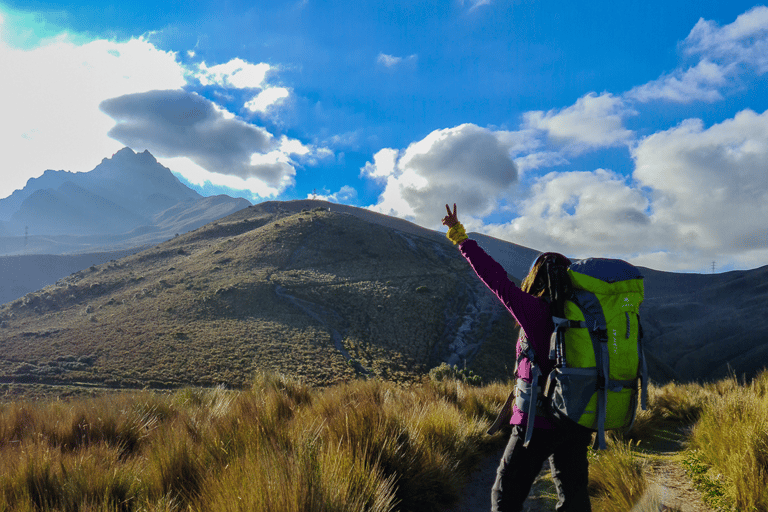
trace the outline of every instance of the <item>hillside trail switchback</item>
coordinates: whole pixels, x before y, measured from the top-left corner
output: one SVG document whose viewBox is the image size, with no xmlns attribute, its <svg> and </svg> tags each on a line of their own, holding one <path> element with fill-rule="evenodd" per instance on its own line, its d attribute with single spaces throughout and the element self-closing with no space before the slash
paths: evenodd
<svg viewBox="0 0 768 512">
<path fill-rule="evenodd" d="M 705 504 L 700 493 L 681 465 L 684 435 L 663 430 L 658 432 L 654 439 L 637 455 L 645 461 L 645 471 L 649 486 L 630 512 L 715 512 Z M 454 506 L 447 508 L 442 512 L 484 512 L 490 510 L 490 497 L 499 461 L 504 451 L 503 446 L 483 459 L 469 477 L 466 485 L 461 494 L 462 498 Z M 535 481 L 523 508 L 523 512 L 554 512 L 557 500 L 548 465 L 546 461 L 544 466 Z"/>
</svg>

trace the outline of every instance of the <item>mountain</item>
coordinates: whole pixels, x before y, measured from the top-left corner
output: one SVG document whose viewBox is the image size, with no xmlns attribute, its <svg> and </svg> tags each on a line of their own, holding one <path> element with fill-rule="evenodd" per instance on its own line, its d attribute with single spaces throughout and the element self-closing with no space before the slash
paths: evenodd
<svg viewBox="0 0 768 512">
<path fill-rule="evenodd" d="M 156 243 L 251 205 L 247 200 L 220 196 L 215 199 L 206 198 L 182 184 L 168 169 L 160 164 L 148 151 L 138 154 L 127 148 L 123 148 L 110 158 L 106 158 L 90 172 L 46 171 L 42 176 L 28 180 L 26 186 L 0 201 L 0 255 L 88 253 L 120 250 Z M 206 212 L 208 206 L 214 207 Z"/>
<path fill-rule="evenodd" d="M 671 368 L 674 377 L 684 380 L 713 381 L 732 374 L 750 377 L 768 366 L 768 319 L 765 314 L 768 297 L 768 265 L 757 269 L 735 271 L 719 274 L 689 274 L 669 273 L 644 269 L 646 297 L 641 312 L 647 343 L 647 351 Z"/>
<path fill-rule="evenodd" d="M 254 369 L 273 369 L 322 386 L 361 374 L 402 381 L 414 380 L 442 362 L 466 366 L 487 379 L 507 379 L 515 366 L 513 344 L 517 334 L 510 315 L 482 283 L 444 235 L 399 219 L 356 208 L 316 200 L 259 203 L 140 252 L 91 267 L 0 307 L 0 379 L 7 382 L 86 383 L 114 386 L 246 385 Z M 712 275 L 675 274 L 645 269 L 646 300 L 640 309 L 651 376 L 656 381 L 716 380 L 732 372 L 750 377 L 768 363 L 768 325 L 762 312 L 768 298 L 768 266 L 759 269 Z M 473 235 L 519 282 L 537 251 L 488 237 Z"/>
<path fill-rule="evenodd" d="M 403 381 L 412 380 L 443 361 L 461 365 L 466 361 L 487 360 L 487 373 L 501 377 L 514 366 L 514 353 L 508 349 L 513 327 L 511 317 L 477 278 L 446 237 L 403 221 L 360 210 L 361 218 L 345 212 L 349 207 L 307 201 L 291 203 L 262 202 L 142 252 L 80 271 L 52 285 L 0 307 L 0 376 L 5 380 L 57 383 L 97 383 L 116 386 L 172 386 L 184 384 L 214 384 L 245 385 L 256 368 L 271 368 L 322 385 L 362 374 Z M 480 354 L 482 347 L 506 347 L 503 354 L 490 357 Z M 382 224 L 362 219 L 380 217 Z"/>
<path fill-rule="evenodd" d="M 224 195 L 204 197 L 184 185 L 147 151 L 138 154 L 125 147 L 110 158 L 106 158 L 90 172 L 46 171 L 41 177 L 29 179 L 26 186 L 0 201 L 0 261 L 0 303 L 8 302 L 40 288 L 83 268 L 143 249 L 250 206 L 250 202 Z"/>
</svg>

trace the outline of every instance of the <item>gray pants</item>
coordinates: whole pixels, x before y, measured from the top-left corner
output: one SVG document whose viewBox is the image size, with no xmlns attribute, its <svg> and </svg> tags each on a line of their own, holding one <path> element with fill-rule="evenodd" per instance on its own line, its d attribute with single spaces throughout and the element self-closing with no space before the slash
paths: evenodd
<svg viewBox="0 0 768 512">
<path fill-rule="evenodd" d="M 588 464 L 587 453 L 592 437 L 592 431 L 566 420 L 553 429 L 535 429 L 527 448 L 523 447 L 524 435 L 524 427 L 514 426 L 504 454 L 497 470 L 496 480 L 492 489 L 492 512 L 521 512 L 525 500 L 535 479 L 540 472 L 545 460 L 549 458 L 552 475 L 559 499 L 556 508 L 557 512 L 591 512 L 591 507 L 587 488 L 588 482 Z"/>
</svg>

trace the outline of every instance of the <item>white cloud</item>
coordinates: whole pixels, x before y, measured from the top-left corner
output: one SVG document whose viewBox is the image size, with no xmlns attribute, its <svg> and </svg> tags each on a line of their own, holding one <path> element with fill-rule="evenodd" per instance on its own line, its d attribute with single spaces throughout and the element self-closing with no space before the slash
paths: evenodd
<svg viewBox="0 0 768 512">
<path fill-rule="evenodd" d="M 549 151 L 542 151 L 538 152 L 534 152 L 514 159 L 516 164 L 517 164 L 520 175 L 522 176 L 529 172 L 537 169 L 565 165 L 569 163 L 567 159 L 563 156 L 561 152 Z"/>
<path fill-rule="evenodd" d="M 768 111 L 761 114 L 746 109 L 733 118 L 707 128 L 697 119 L 688 120 L 673 128 L 656 133 L 639 141 L 631 150 L 636 167 L 631 181 L 610 171 L 551 173 L 539 178 L 517 205 L 517 218 L 507 223 L 482 225 L 479 229 L 487 234 L 540 250 L 556 250 L 575 257 L 600 255 L 625 258 L 636 264 L 664 270 L 706 270 L 712 261 L 730 268 L 753 268 L 764 264 L 768 255 L 768 160 Z"/>
<path fill-rule="evenodd" d="M 695 101 L 715 102 L 724 98 L 718 89 L 727 83 L 727 70 L 718 64 L 703 60 L 694 67 L 683 72 L 679 71 L 663 76 L 656 80 L 634 88 L 626 94 L 626 97 L 645 102 L 663 100 L 681 103 L 691 103 Z"/>
<path fill-rule="evenodd" d="M 79 44 L 66 34 L 43 42 L 31 49 L 12 48 L 0 39 L 0 60 L 5 70 L 2 81 L 0 137 L 3 142 L 3 166 L 14 171 L 4 173 L 0 185 L 0 197 L 6 197 L 15 189 L 23 187 L 29 177 L 39 176 L 45 169 L 64 169 L 76 171 L 89 171 L 107 155 L 111 155 L 121 148 L 121 144 L 105 136 L 113 121 L 97 107 L 102 100 L 129 93 L 178 88 L 185 84 L 185 71 L 177 61 L 174 53 L 159 50 L 143 38 L 120 42 L 98 40 Z"/>
<path fill-rule="evenodd" d="M 205 169 L 187 157 L 177 157 L 173 158 L 158 158 L 159 162 L 174 172 L 179 174 L 191 184 L 201 187 L 212 185 L 228 188 L 237 191 L 251 191 L 251 200 L 258 200 L 259 198 L 274 197 L 281 193 L 284 189 L 292 184 L 290 175 L 285 177 L 286 182 L 271 186 L 259 179 L 254 177 L 245 178 L 237 176 L 213 173 Z M 264 162 L 268 165 L 276 162 Z"/>
<path fill-rule="evenodd" d="M 517 181 L 517 169 L 507 150 L 492 131 L 470 124 L 465 124 L 452 128 L 434 131 L 422 140 L 414 143 L 401 153 L 390 148 L 377 152 L 373 163 L 368 163 L 362 170 L 362 174 L 371 178 L 386 180 L 385 188 L 377 204 L 369 207 L 377 211 L 410 219 L 422 225 L 437 227 L 440 223 L 442 205 L 448 202 L 459 202 L 465 215 L 471 217 L 481 217 L 487 215 L 495 209 L 499 198 L 505 195 Z"/>
<path fill-rule="evenodd" d="M 593 92 L 578 99 L 575 105 L 559 110 L 527 112 L 524 116 L 524 128 L 544 131 L 554 141 L 563 144 L 569 152 L 576 154 L 592 149 L 626 144 L 633 136 L 633 132 L 623 127 L 623 119 L 635 113 L 626 106 L 621 98 L 605 93 L 598 96 Z"/>
<path fill-rule="evenodd" d="M 226 63 L 216 65 L 209 67 L 203 62 L 198 65 L 198 72 L 194 75 L 200 82 L 203 86 L 212 85 L 217 85 L 223 87 L 229 87 L 239 89 L 263 88 L 267 74 L 273 69 L 271 65 L 265 63 L 253 64 L 239 58 L 235 58 Z"/>
<path fill-rule="evenodd" d="M 389 148 L 383 148 L 374 155 L 374 161 L 366 163 L 361 170 L 361 175 L 372 179 L 381 180 L 395 175 L 397 162 L 400 152 L 397 150 Z"/>
<path fill-rule="evenodd" d="M 314 192 L 306 196 L 309 199 L 323 200 L 335 203 L 346 204 L 354 203 L 358 196 L 357 192 L 353 187 L 345 185 L 338 191 L 332 194 L 328 190 L 324 190 L 320 193 Z"/>
<path fill-rule="evenodd" d="M 700 19 L 681 45 L 684 55 L 701 58 L 696 65 L 685 70 L 679 69 L 658 79 L 630 90 L 625 96 L 629 99 L 645 102 L 660 100 L 682 103 L 690 103 L 696 101 L 714 102 L 724 99 L 723 89 L 738 87 L 740 83 L 735 78 L 746 71 L 755 70 L 759 75 L 768 71 L 768 7 L 758 6 L 737 17 L 733 23 L 720 27 L 715 22 Z"/>
<path fill-rule="evenodd" d="M 255 97 L 243 106 L 253 112 L 265 112 L 270 108 L 280 104 L 285 98 L 289 97 L 289 90 L 282 87 L 270 87 L 263 90 Z"/>
<path fill-rule="evenodd" d="M 469 12 L 472 12 L 480 7 L 492 4 L 492 0 L 460 0 L 461 5 L 469 4 Z"/>
<path fill-rule="evenodd" d="M 295 139 L 289 139 L 287 136 L 283 135 L 280 141 L 280 151 L 286 155 L 291 155 L 304 156 L 308 155 L 312 153 L 312 149 L 299 141 Z"/>
<path fill-rule="evenodd" d="M 61 34 L 52 38 L 37 40 L 32 48 L 18 49 L 0 39 L 0 63 L 14 72 L 3 75 L 3 94 L 0 98 L 0 139 L 4 141 L 3 162 L 6 169 L 0 181 L 0 198 L 24 186 L 28 178 L 38 176 L 48 169 L 89 171 L 105 157 L 128 145 L 137 150 L 148 149 L 161 159 L 183 159 L 180 169 L 188 169 L 195 184 L 203 181 L 224 185 L 230 175 L 240 179 L 235 188 L 250 186 L 261 193 L 273 195 L 294 184 L 295 164 L 289 157 L 290 153 L 306 164 L 334 155 L 326 148 L 307 147 L 303 150 L 285 137 L 279 141 L 264 129 L 245 122 L 213 102 L 184 90 L 193 81 L 219 89 L 263 89 L 249 106 L 265 108 L 285 100 L 289 90 L 269 86 L 265 80 L 275 68 L 267 64 L 253 64 L 238 58 L 213 66 L 203 64 L 184 66 L 175 53 L 162 51 L 142 37 L 119 43 L 100 39 L 85 42 L 85 37 Z M 284 149 L 287 153 L 264 162 L 252 163 L 252 154 L 266 154 Z M 204 180 L 200 176 L 202 167 L 208 171 Z M 3 33 L 14 28 L 2 25 Z"/>
<path fill-rule="evenodd" d="M 727 63 L 740 63 L 754 67 L 760 73 L 765 73 L 768 69 L 768 6 L 757 6 L 739 16 L 733 23 L 720 27 L 714 21 L 699 20 L 683 43 L 683 50 L 690 55 L 703 55 L 712 60 L 720 60 Z"/>
<path fill-rule="evenodd" d="M 283 136 L 278 140 L 265 129 L 245 122 L 198 94 L 179 90 L 168 90 L 126 95 L 101 102 L 101 109 L 110 115 L 117 123 L 109 132 L 110 136 L 137 150 L 147 149 L 158 157 L 169 158 L 185 157 L 209 172 L 204 178 L 189 178 L 194 184 L 203 181 L 224 185 L 225 180 L 216 176 L 233 176 L 243 180 L 241 186 L 253 179 L 261 183 L 254 190 L 267 190 L 270 197 L 294 184 L 297 161 L 314 164 L 319 160 L 333 157 L 333 152 L 326 148 L 306 145 L 297 140 Z M 229 188 L 238 188 L 226 182 Z"/>
<path fill-rule="evenodd" d="M 768 176 L 768 112 L 757 114 L 749 109 L 739 113 L 733 118 L 705 129 L 701 120 L 689 120 L 676 127 L 645 138 L 632 152 L 637 166 L 633 177 L 642 185 L 651 188 L 654 194 L 653 217 L 655 222 L 673 225 L 677 227 L 667 241 L 671 249 L 682 250 L 692 247 L 702 251 L 727 255 L 765 250 L 768 246 Z"/>
<path fill-rule="evenodd" d="M 416 64 L 418 60 L 418 56 L 415 54 L 405 57 L 401 57 L 389 55 L 382 53 L 380 53 L 377 58 L 377 62 L 382 65 L 386 67 L 391 69 L 403 65 L 407 65 L 412 66 Z"/>
<path fill-rule="evenodd" d="M 577 172 L 551 173 L 539 178 L 527 195 L 518 205 L 518 217 L 508 224 L 492 225 L 485 227 L 488 234 L 541 250 L 554 250 L 578 257 L 598 254 L 606 256 L 633 253 L 653 245 L 653 240 L 649 235 L 650 220 L 646 212 L 648 201 L 638 189 L 631 186 L 623 177 L 603 168 L 592 172 Z"/>
</svg>

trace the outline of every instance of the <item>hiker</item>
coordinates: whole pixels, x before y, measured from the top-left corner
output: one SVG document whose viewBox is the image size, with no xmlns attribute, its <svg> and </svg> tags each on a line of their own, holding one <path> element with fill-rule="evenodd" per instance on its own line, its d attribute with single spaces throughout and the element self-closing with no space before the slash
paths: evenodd
<svg viewBox="0 0 768 512">
<path fill-rule="evenodd" d="M 491 512 L 515 512 L 520 511 L 534 481 L 539 474 L 545 460 L 549 458 L 552 475 L 558 495 L 557 512 L 591 511 L 588 489 L 588 447 L 592 440 L 592 431 L 568 419 L 557 419 L 547 412 L 546 404 L 539 404 L 533 422 L 512 401 L 512 396 L 507 405 L 511 405 L 509 423 L 512 427 L 511 435 L 499 465 L 491 497 Z M 459 249 L 479 277 L 502 302 L 520 326 L 521 334 L 516 346 L 517 365 L 514 373 L 519 385 L 527 386 L 532 397 L 537 395 L 537 386 L 543 383 L 555 364 L 549 357 L 550 337 L 554 330 L 553 313 L 562 314 L 563 305 L 572 285 L 566 269 L 571 262 L 564 256 L 556 253 L 544 253 L 536 259 L 520 288 L 510 281 L 504 268 L 494 260 L 473 240 L 469 238 L 458 220 L 455 203 L 452 211 L 446 203 L 447 214 L 441 222 L 449 228 L 447 236 Z M 532 366 L 525 354 L 531 348 L 542 372 L 539 382 L 531 382 Z M 528 441 L 525 435 L 528 428 L 533 430 Z"/>
</svg>

